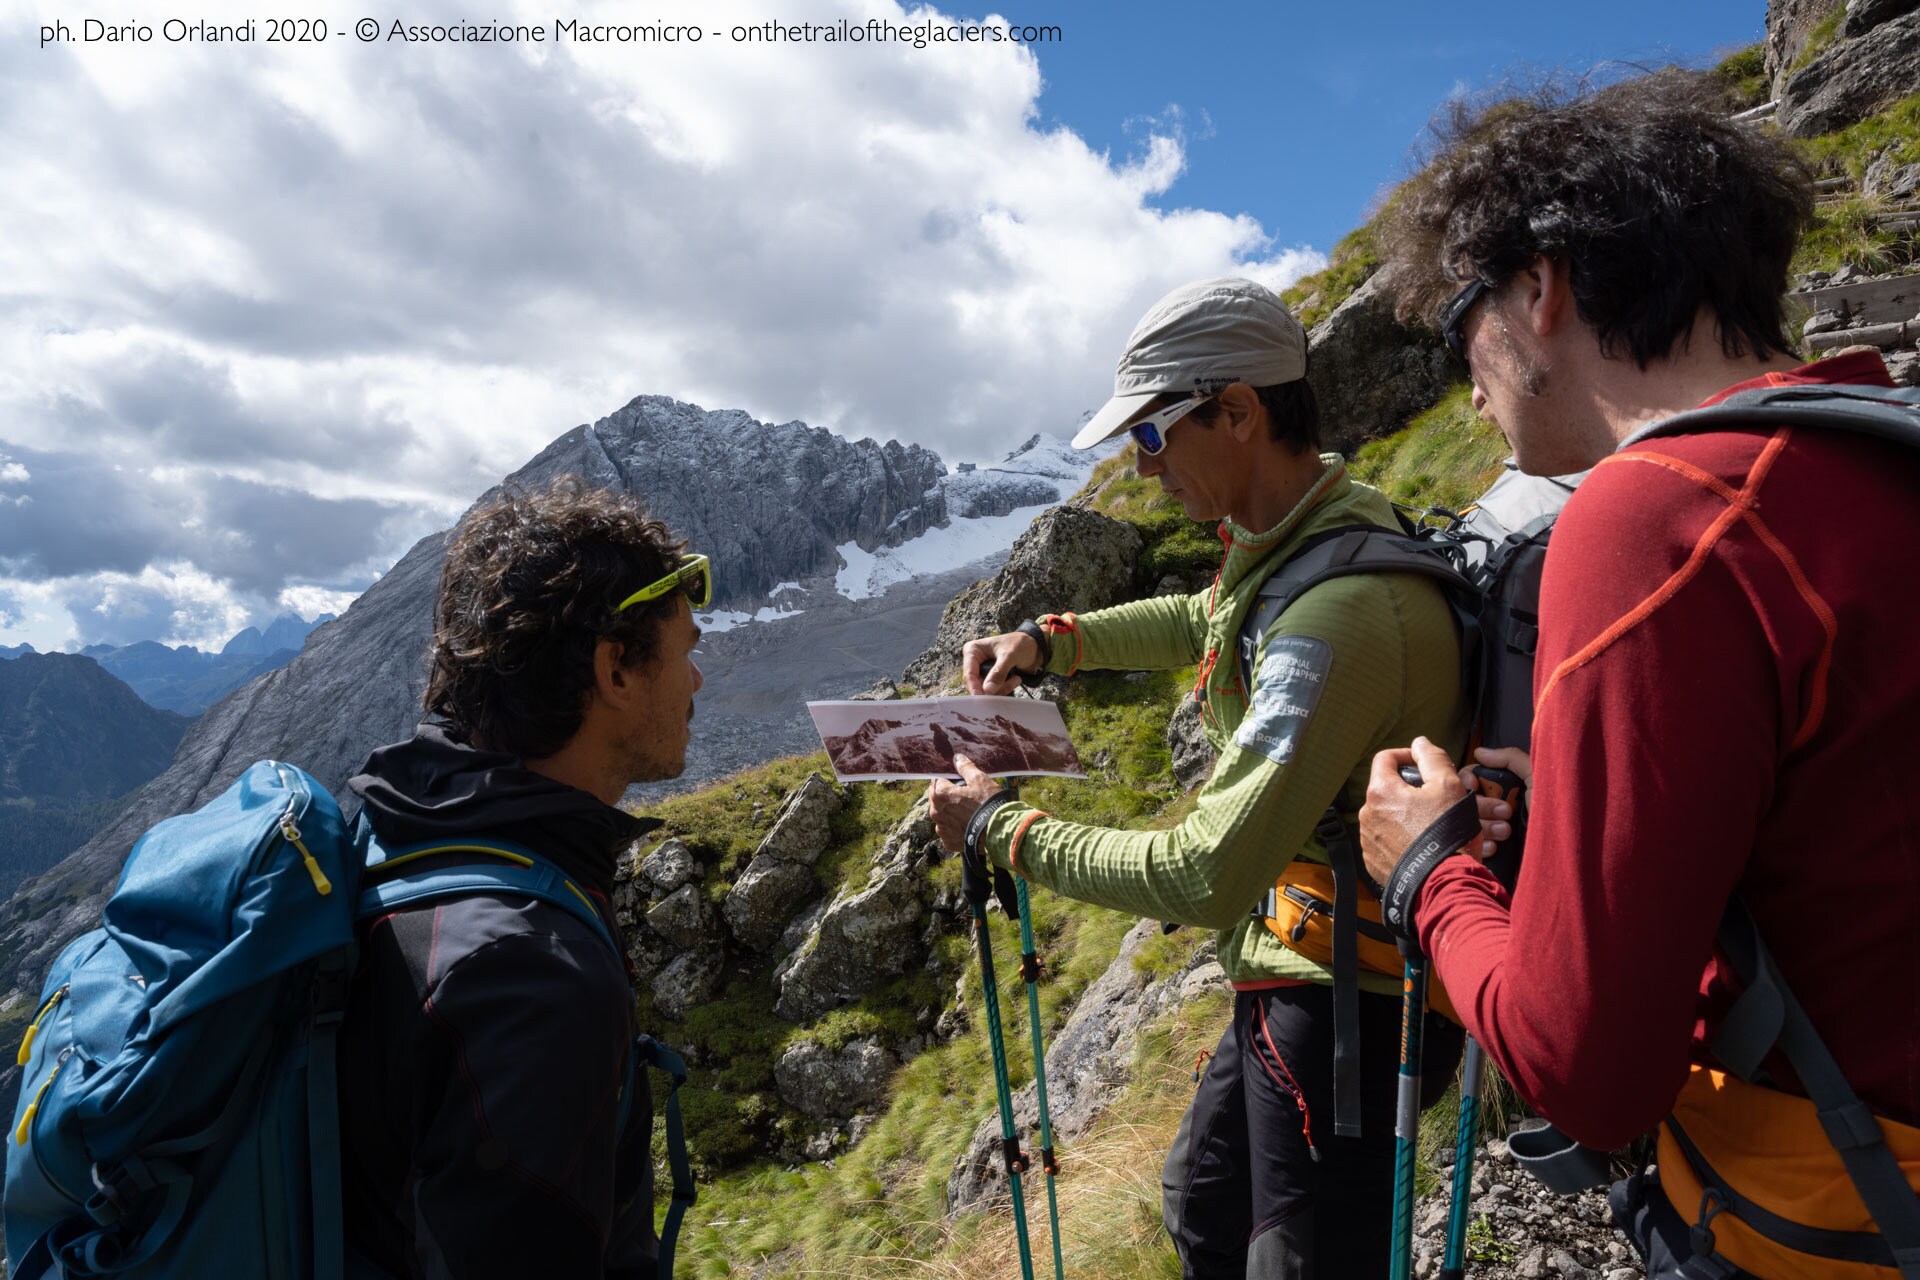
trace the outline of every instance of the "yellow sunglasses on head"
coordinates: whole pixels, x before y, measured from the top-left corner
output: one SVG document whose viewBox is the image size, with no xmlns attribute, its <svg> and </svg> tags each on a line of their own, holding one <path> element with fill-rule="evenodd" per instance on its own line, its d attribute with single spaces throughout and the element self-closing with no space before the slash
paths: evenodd
<svg viewBox="0 0 1920 1280">
<path fill-rule="evenodd" d="M 704 609 L 710 605 L 713 593 L 713 583 L 709 559 L 706 555 L 694 554 L 685 556 L 678 567 L 666 576 L 631 594 L 615 608 L 616 614 L 633 605 L 657 599 L 679 589 L 685 589 L 693 609 Z"/>
</svg>

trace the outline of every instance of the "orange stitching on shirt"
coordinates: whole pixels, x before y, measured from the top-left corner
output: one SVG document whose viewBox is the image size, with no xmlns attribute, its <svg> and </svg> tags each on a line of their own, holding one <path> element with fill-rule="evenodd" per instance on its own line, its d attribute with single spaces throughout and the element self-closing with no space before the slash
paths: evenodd
<svg viewBox="0 0 1920 1280">
<path fill-rule="evenodd" d="M 1685 564 L 1652 593 L 1555 669 L 1534 703 L 1536 719 L 1560 680 L 1593 660 L 1675 596 L 1689 582 L 1698 575 L 1718 542 L 1742 515 L 1752 520 L 1756 493 L 1789 437 L 1789 429 L 1783 428 L 1768 441 L 1737 494 L 1729 490 L 1729 504 L 1700 537 Z M 1623 460 L 1653 460 L 1654 455 L 1625 454 L 1615 456 Z M 1688 475 L 1685 463 L 1671 467 L 1677 474 Z M 1724 490 L 1725 483 L 1707 476 Z"/>
<path fill-rule="evenodd" d="M 1806 743 L 1818 729 L 1826 708 L 1828 677 L 1838 633 L 1837 617 L 1830 606 L 1813 586 L 1791 550 L 1783 544 L 1754 512 L 1749 511 L 1746 518 L 1762 541 L 1776 556 L 1807 606 L 1820 623 L 1825 633 L 1825 640 L 1814 670 L 1813 687 L 1805 720 L 1791 742 L 1789 749 L 1797 749 Z"/>
<path fill-rule="evenodd" d="M 1216 533 L 1224 543 L 1221 561 L 1217 569 L 1209 595 L 1208 614 L 1211 618 L 1217 603 L 1218 591 L 1227 560 L 1235 545 L 1231 530 L 1227 522 L 1223 519 L 1217 527 Z"/>
<path fill-rule="evenodd" d="M 1648 463 L 1666 468 L 1695 481 L 1711 490 L 1724 501 L 1731 503 L 1740 502 L 1740 494 L 1718 477 L 1690 463 L 1664 455 L 1656 454 L 1628 453 L 1614 456 L 1602 462 L 1639 462 Z"/>
<path fill-rule="evenodd" d="M 1044 811 L 1034 810 L 1024 817 L 1016 829 L 1009 848 L 1008 859 L 1010 868 L 1017 874 L 1019 874 L 1018 851 L 1023 838 L 1027 831 L 1039 818 L 1052 816 Z"/>
</svg>

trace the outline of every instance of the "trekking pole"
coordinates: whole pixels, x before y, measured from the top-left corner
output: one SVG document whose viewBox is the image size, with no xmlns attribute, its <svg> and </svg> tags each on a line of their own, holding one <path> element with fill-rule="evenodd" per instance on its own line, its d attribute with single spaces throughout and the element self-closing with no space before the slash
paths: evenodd
<svg viewBox="0 0 1920 1280">
<path fill-rule="evenodd" d="M 1484 1060 L 1483 1049 L 1470 1035 L 1466 1040 L 1461 1069 L 1459 1115 L 1446 1245 L 1439 1280 L 1462 1280 L 1465 1273 L 1465 1239 L 1468 1223 L 1471 1176 L 1477 1141 L 1479 1097 Z"/>
<path fill-rule="evenodd" d="M 1026 984 L 1030 1028 L 1033 1047 L 1034 1071 L 1041 1136 L 1041 1166 L 1045 1175 L 1055 1274 L 1056 1280 L 1063 1280 L 1064 1275 L 1055 1184 L 1059 1166 L 1054 1152 L 1045 1074 L 1045 1058 L 1040 1025 L 1040 1007 L 1037 988 L 1042 967 L 1037 955 L 1030 905 L 1028 885 L 1024 878 L 1016 875 L 1015 880 L 1022 940 L 1022 974 Z"/>
<path fill-rule="evenodd" d="M 1423 1029 L 1428 983 L 1428 960 L 1410 945 L 1403 941 L 1404 973 L 1403 1020 L 1395 1126 L 1395 1195 L 1390 1280 L 1412 1280 L 1412 1235 L 1415 1198 L 1415 1172 L 1418 1143 L 1419 1105 Z"/>
<path fill-rule="evenodd" d="M 1422 1044 L 1428 980 L 1428 961 L 1411 941 L 1401 940 L 1398 947 L 1404 959 L 1402 1032 L 1396 1105 L 1394 1206 L 1391 1242 L 1390 1280 L 1412 1280 L 1412 1243 L 1418 1137 Z M 1401 777 L 1416 787 L 1422 783 L 1417 766 L 1402 766 Z"/>
<path fill-rule="evenodd" d="M 1046 1183 L 1055 1279 L 1064 1280 L 1064 1272 L 1055 1182 L 1059 1167 L 1054 1151 L 1047 1091 L 1038 984 L 1043 969 L 1037 953 L 1028 882 L 1016 873 L 1013 877 L 1022 944 L 1021 971 L 1026 987 L 1038 1114 L 1041 1134 L 1040 1160 Z M 1006 779 L 1005 786 L 1010 793 L 1018 795 L 1018 779 Z"/>
<path fill-rule="evenodd" d="M 996 984 L 986 905 L 996 886 L 983 854 L 970 848 L 962 854 L 963 893 L 970 904 L 982 973 L 983 1003 L 989 1039 L 1001 1126 L 1002 1152 L 1009 1183 L 1023 1280 L 1034 1280 L 1021 1175 L 1029 1160 L 1019 1148 Z M 1006 895 L 1002 894 L 1003 909 L 1007 904 Z"/>
</svg>

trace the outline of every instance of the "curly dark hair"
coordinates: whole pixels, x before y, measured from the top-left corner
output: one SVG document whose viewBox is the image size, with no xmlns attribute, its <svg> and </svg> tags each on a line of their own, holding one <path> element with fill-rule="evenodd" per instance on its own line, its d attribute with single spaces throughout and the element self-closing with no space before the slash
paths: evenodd
<svg viewBox="0 0 1920 1280">
<path fill-rule="evenodd" d="M 631 497 L 591 486 L 577 476 L 562 476 L 541 492 L 506 491 L 465 517 L 450 539 L 440 585 L 425 708 L 474 745 L 536 759 L 558 752 L 579 730 L 593 683 L 596 642 L 605 637 L 624 645 L 622 664 L 630 668 L 650 662 L 657 652 L 660 625 L 673 611 L 678 592 L 614 613 L 616 604 L 678 566 L 685 546 Z"/>
<path fill-rule="evenodd" d="M 1623 349 L 1643 370 L 1687 337 L 1702 305 L 1713 309 L 1720 348 L 1730 357 L 1791 351 L 1781 310 L 1790 258 L 1814 211 L 1811 173 L 1786 140 L 1733 119 L 1727 91 L 1710 74 L 1665 69 L 1585 92 L 1551 86 L 1476 109 L 1461 103 L 1433 127 L 1438 144 L 1428 166 L 1398 190 L 1382 211 L 1379 244 L 1401 319 L 1436 327 L 1437 312 L 1462 284 L 1474 278 L 1499 286 L 1539 254 L 1566 260 L 1579 316 L 1597 332 L 1602 352 L 1611 358 Z"/>
</svg>

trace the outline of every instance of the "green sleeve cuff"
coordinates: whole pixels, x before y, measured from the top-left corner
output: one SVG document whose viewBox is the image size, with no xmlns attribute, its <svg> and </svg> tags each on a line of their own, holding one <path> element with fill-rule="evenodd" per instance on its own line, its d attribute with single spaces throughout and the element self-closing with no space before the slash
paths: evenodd
<svg viewBox="0 0 1920 1280">
<path fill-rule="evenodd" d="M 1040 813 L 1032 806 L 1016 800 L 1002 805 L 990 818 L 982 843 L 989 860 L 995 865 L 1015 870 L 1011 858 L 1013 842 L 1027 815 Z"/>
</svg>

